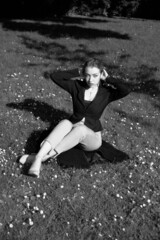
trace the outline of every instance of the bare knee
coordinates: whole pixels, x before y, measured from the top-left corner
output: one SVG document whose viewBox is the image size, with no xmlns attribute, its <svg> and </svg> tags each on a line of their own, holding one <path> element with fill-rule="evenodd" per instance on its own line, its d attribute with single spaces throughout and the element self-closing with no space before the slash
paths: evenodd
<svg viewBox="0 0 160 240">
<path fill-rule="evenodd" d="M 99 149 L 102 145 L 102 140 L 101 138 L 97 144 L 97 149 Z"/>
<path fill-rule="evenodd" d="M 62 119 L 64 120 L 61 120 L 60 124 L 62 124 L 66 126 L 68 128 L 72 128 L 73 126 L 72 122 L 71 121 L 67 119 Z"/>
</svg>

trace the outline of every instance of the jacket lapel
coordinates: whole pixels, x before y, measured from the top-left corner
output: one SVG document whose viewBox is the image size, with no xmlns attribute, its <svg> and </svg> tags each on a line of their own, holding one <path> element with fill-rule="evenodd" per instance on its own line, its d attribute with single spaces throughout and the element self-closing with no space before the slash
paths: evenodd
<svg viewBox="0 0 160 240">
<path fill-rule="evenodd" d="M 82 88 L 79 92 L 78 94 L 78 98 L 80 102 L 83 106 L 85 106 L 84 97 L 84 93 L 85 89 Z"/>
<path fill-rule="evenodd" d="M 100 86 L 96 95 L 93 101 L 90 102 L 90 104 L 88 104 L 86 109 L 92 108 L 93 105 L 96 107 L 97 104 L 101 104 L 101 103 L 104 98 L 104 90 L 103 92 L 104 89 Z"/>
<path fill-rule="evenodd" d="M 84 81 L 83 81 L 80 86 L 78 94 L 78 96 L 77 96 L 80 102 L 83 106 L 85 106 L 84 95 L 85 89 L 87 89 L 87 87 Z"/>
<path fill-rule="evenodd" d="M 91 108 L 92 108 L 93 105 L 101 104 L 106 95 L 106 92 L 103 86 L 101 85 L 100 85 L 97 93 L 93 101 L 92 101 L 86 106 L 84 98 L 84 93 L 87 88 L 86 84 L 83 81 L 83 83 L 80 87 L 79 89 L 78 98 L 80 102 L 86 109 Z"/>
</svg>

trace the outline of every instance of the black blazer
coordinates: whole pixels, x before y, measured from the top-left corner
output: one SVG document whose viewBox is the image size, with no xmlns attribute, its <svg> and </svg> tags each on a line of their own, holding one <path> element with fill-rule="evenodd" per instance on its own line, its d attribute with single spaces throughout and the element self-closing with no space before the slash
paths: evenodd
<svg viewBox="0 0 160 240">
<path fill-rule="evenodd" d="M 130 91 L 124 86 L 124 84 L 113 83 L 113 79 L 109 78 L 107 78 L 106 82 L 101 81 L 98 91 L 94 100 L 86 104 L 86 102 L 84 99 L 84 93 L 86 88 L 87 90 L 87 85 L 85 81 L 85 80 L 80 79 L 78 69 L 73 69 L 75 70 L 63 71 L 59 71 L 50 73 L 50 78 L 58 85 L 71 94 L 73 103 L 73 114 L 70 118 L 71 123 L 76 123 L 80 121 L 85 117 L 85 121 L 84 124 L 95 132 L 100 131 L 103 129 L 100 119 L 104 110 L 109 103 L 116 100 L 126 96 Z"/>
</svg>

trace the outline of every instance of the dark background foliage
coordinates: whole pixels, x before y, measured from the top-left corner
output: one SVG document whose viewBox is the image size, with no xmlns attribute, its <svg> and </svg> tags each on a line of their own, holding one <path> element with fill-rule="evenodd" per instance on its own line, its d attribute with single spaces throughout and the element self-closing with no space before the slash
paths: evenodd
<svg viewBox="0 0 160 240">
<path fill-rule="evenodd" d="M 6 17 L 45 17 L 62 16 L 68 14 L 72 14 L 77 13 L 81 15 L 87 15 L 91 16 L 98 15 L 105 15 L 111 17 L 115 16 L 132 17 L 144 18 L 153 19 L 160 19 L 160 10 L 158 0 L 98 0 L 65 0 L 67 1 L 61 0 L 21 0 L 2 0 L 0 4 L 0 14 L 1 18 Z"/>
</svg>

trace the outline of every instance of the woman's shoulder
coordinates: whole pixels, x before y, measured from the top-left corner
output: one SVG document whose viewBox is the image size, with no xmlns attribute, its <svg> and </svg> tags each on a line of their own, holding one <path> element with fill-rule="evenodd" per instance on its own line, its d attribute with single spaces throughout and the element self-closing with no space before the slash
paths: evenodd
<svg viewBox="0 0 160 240">
<path fill-rule="evenodd" d="M 81 78 L 77 78 L 76 80 L 75 78 L 75 84 L 78 86 L 76 87 L 83 88 L 87 89 L 88 87 L 85 80 Z"/>
</svg>

